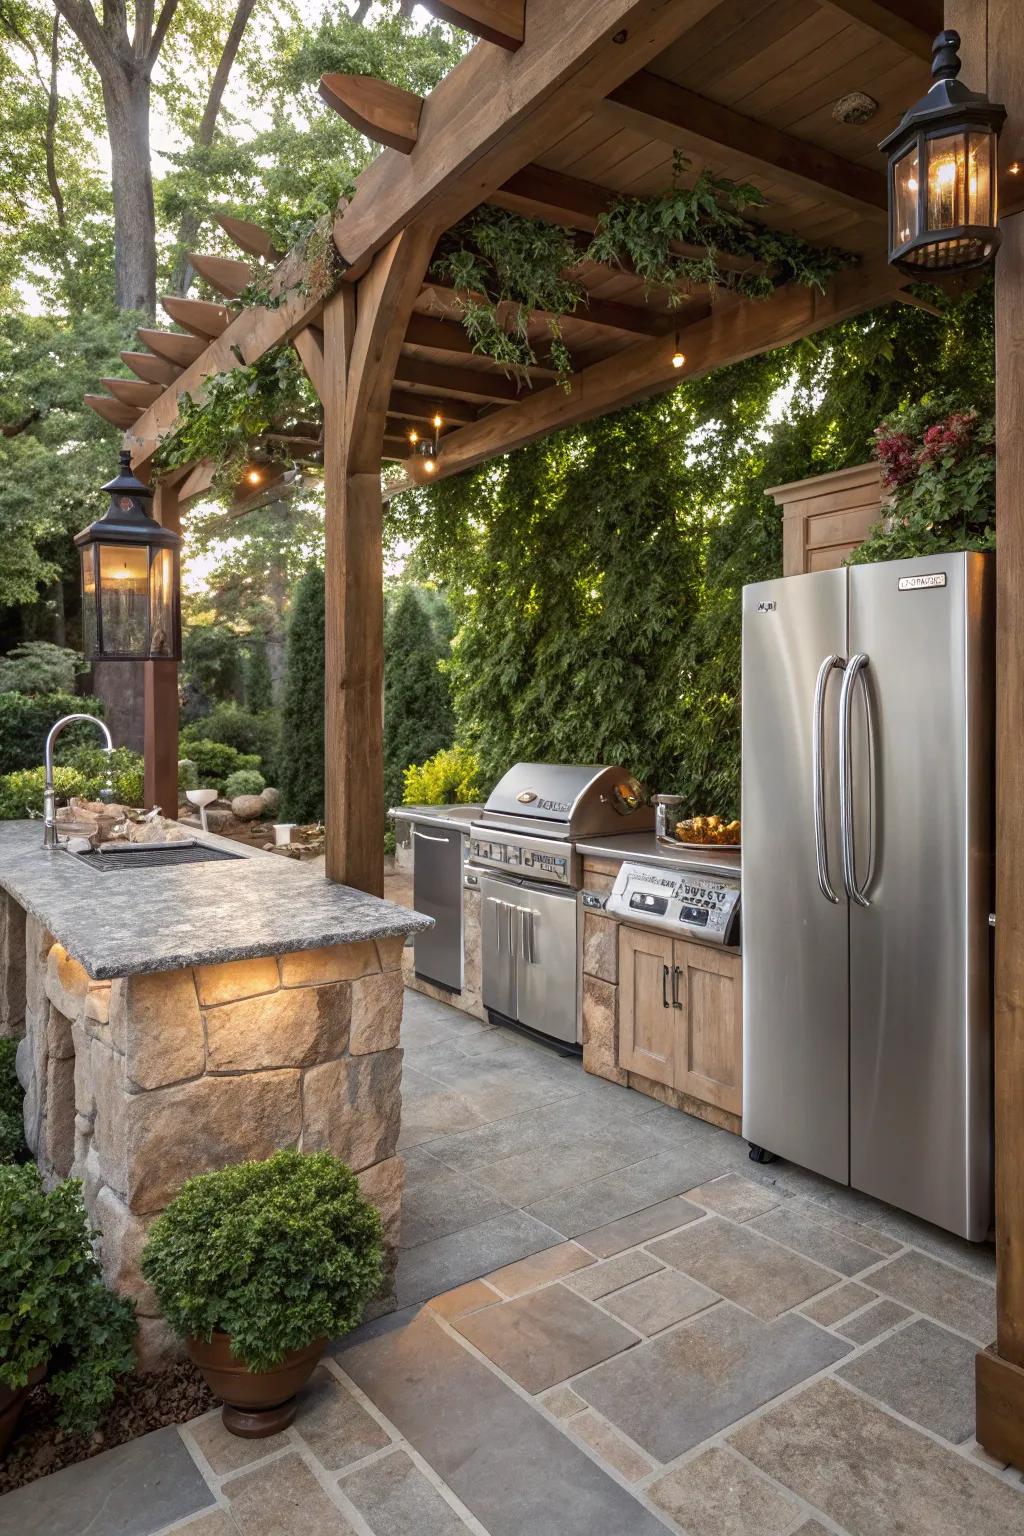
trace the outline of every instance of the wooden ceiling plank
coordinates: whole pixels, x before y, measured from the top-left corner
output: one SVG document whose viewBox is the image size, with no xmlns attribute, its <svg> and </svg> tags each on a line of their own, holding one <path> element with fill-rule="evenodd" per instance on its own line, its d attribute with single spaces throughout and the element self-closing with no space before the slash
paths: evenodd
<svg viewBox="0 0 1024 1536">
<path fill-rule="evenodd" d="M 820 0 L 826 7 L 866 26 L 876 33 L 923 59 L 931 60 L 933 38 L 943 29 L 943 0 Z"/>
<path fill-rule="evenodd" d="M 434 414 L 439 410 L 449 423 L 470 424 L 476 420 L 478 407 L 466 402 L 432 400 L 429 395 L 418 395 L 407 391 L 393 390 L 389 398 L 387 411 L 389 416 L 394 416 L 418 423 L 430 423 Z"/>
<path fill-rule="evenodd" d="M 166 387 L 176 379 L 180 368 L 150 352 L 141 353 L 126 351 L 120 354 L 121 359 L 140 379 Z"/>
<path fill-rule="evenodd" d="M 646 123 L 647 131 L 678 148 L 713 156 L 716 151 L 728 150 L 730 163 L 740 173 L 769 172 L 775 180 L 790 183 L 802 191 L 815 190 L 860 211 L 883 214 L 887 204 L 885 178 L 877 173 L 746 116 L 645 71 L 641 71 L 610 94 L 609 103 L 632 121 Z"/>
<path fill-rule="evenodd" d="M 205 255 L 190 252 L 187 259 L 195 271 L 218 292 L 228 299 L 234 299 L 247 288 L 253 279 L 253 273 L 248 264 L 238 259 L 216 255 Z"/>
<path fill-rule="evenodd" d="M 188 299 L 173 295 L 165 295 L 160 298 L 161 306 L 172 320 L 194 335 L 208 342 L 217 338 L 225 331 L 231 320 L 231 315 L 225 306 L 201 300 Z"/>
<path fill-rule="evenodd" d="M 326 73 L 321 77 L 318 88 L 321 99 L 359 132 L 374 141 L 408 155 L 416 145 L 424 97 L 371 76 L 336 73 Z"/>
<path fill-rule="evenodd" d="M 269 233 L 255 224 L 245 220 L 221 214 L 214 217 L 221 228 L 234 243 L 249 254 L 274 264 L 282 260 L 285 253 L 276 248 Z"/>
<path fill-rule="evenodd" d="M 454 5 L 445 0 L 421 0 L 427 10 L 440 20 L 512 52 L 521 47 L 525 38 L 526 0 L 460 0 Z"/>
<path fill-rule="evenodd" d="M 153 403 L 163 392 L 162 385 L 120 378 L 102 378 L 100 382 L 114 397 L 127 405 L 142 409 Z"/>
<path fill-rule="evenodd" d="M 665 317 L 652 309 L 611 300 L 590 297 L 586 304 L 581 306 L 574 314 L 564 317 L 569 320 L 576 319 L 600 327 L 630 334 L 651 336 L 665 334 Z M 422 293 L 428 297 L 432 289 L 448 294 L 454 294 L 456 290 L 432 278 Z M 545 319 L 550 317 L 543 311 L 533 311 L 532 315 Z"/>
<path fill-rule="evenodd" d="M 140 341 L 158 356 L 182 368 L 186 368 L 197 360 L 206 350 L 207 343 L 201 338 L 191 334 L 169 331 L 141 328 L 136 333 Z"/>
<path fill-rule="evenodd" d="M 85 404 L 96 413 L 116 427 L 123 429 L 130 427 L 137 419 L 140 413 L 139 407 L 130 406 L 107 395 L 86 394 L 83 398 Z"/>
<path fill-rule="evenodd" d="M 530 393 L 529 386 L 521 387 L 514 379 L 486 371 L 431 363 L 403 355 L 398 360 L 395 371 L 396 384 L 411 384 L 448 392 L 466 398 L 487 401 L 508 402 L 520 399 L 523 393 Z M 534 389 L 549 388 L 547 380 L 536 380 Z"/>
<path fill-rule="evenodd" d="M 824 296 L 813 289 L 790 284 L 762 302 L 749 300 L 729 306 L 714 306 L 709 316 L 682 330 L 680 341 L 688 360 L 682 376 L 671 364 L 671 351 L 664 341 L 640 341 L 574 376 L 570 391 L 544 391 L 487 415 L 471 426 L 451 432 L 444 438 L 436 478 L 440 479 L 520 447 L 555 430 L 574 425 L 669 390 L 683 378 L 698 377 L 726 365 L 794 341 L 897 297 L 908 280 L 882 260 L 869 267 L 838 274 Z M 390 496 L 396 488 L 388 487 L 383 494 Z"/>
</svg>

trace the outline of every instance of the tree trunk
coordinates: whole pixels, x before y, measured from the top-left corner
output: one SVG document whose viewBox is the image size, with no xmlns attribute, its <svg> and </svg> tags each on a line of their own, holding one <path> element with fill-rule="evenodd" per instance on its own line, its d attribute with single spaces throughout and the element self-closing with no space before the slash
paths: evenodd
<svg viewBox="0 0 1024 1536">
<path fill-rule="evenodd" d="M 137 70 L 104 70 L 102 77 L 104 106 L 110 144 L 115 230 L 115 295 L 119 310 L 141 311 L 153 318 L 156 306 L 156 262 L 154 205 L 149 136 L 150 80 L 140 65 Z"/>
</svg>

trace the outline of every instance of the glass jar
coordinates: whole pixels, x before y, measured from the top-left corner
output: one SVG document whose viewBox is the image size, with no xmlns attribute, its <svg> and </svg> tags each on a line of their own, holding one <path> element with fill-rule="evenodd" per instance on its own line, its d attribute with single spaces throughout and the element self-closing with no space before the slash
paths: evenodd
<svg viewBox="0 0 1024 1536">
<path fill-rule="evenodd" d="M 672 844 L 676 842 L 675 830 L 681 814 L 682 796 L 671 794 L 657 794 L 652 797 L 655 808 L 655 826 L 656 836 L 659 841 Z"/>
</svg>

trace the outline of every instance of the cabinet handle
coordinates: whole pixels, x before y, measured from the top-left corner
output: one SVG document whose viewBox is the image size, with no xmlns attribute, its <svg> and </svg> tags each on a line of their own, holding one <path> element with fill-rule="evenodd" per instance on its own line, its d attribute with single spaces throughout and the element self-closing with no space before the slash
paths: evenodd
<svg viewBox="0 0 1024 1536">
<path fill-rule="evenodd" d="M 683 1006 L 679 999 L 678 992 L 679 979 L 682 974 L 682 968 L 677 965 L 673 967 L 672 994 L 672 1006 L 676 1009 L 682 1009 Z"/>
<path fill-rule="evenodd" d="M 670 968 L 667 964 L 663 964 L 663 1007 L 667 1009 L 670 1005 L 668 995 L 668 980 Z"/>
</svg>

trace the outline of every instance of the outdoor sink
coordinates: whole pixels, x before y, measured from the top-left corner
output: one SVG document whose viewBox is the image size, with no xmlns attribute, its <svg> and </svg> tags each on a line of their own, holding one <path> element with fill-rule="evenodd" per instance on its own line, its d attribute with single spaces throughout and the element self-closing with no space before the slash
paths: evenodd
<svg viewBox="0 0 1024 1536">
<path fill-rule="evenodd" d="M 98 873 L 141 869 L 174 867 L 190 863 L 240 859 L 243 855 L 232 853 L 190 840 L 171 844 L 127 844 L 116 847 L 104 845 L 106 851 L 94 850 L 67 855 Z"/>
</svg>

